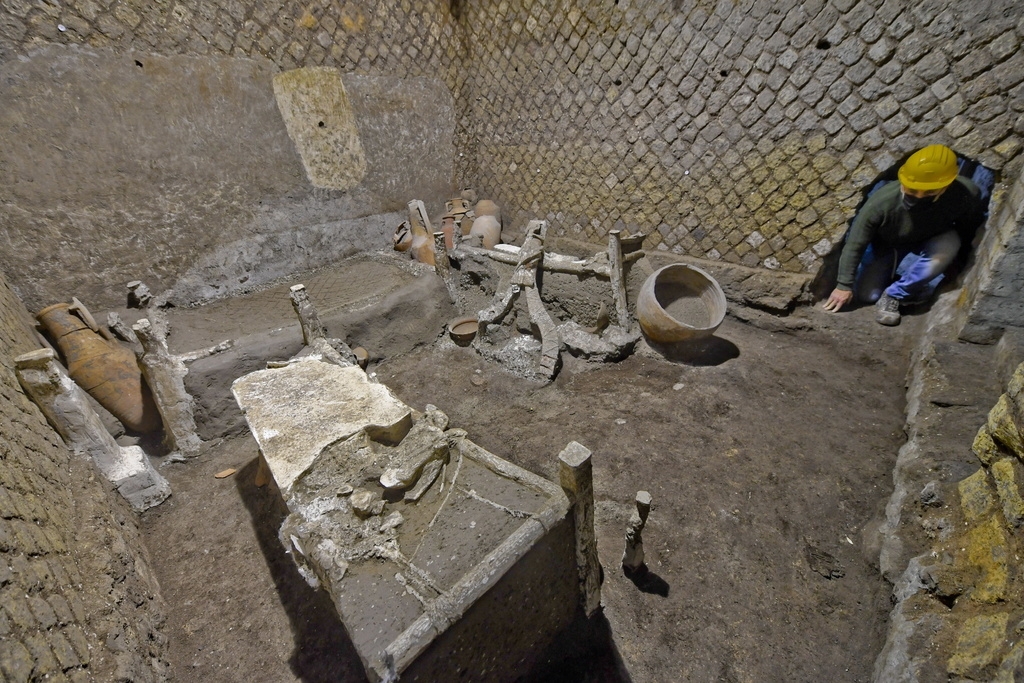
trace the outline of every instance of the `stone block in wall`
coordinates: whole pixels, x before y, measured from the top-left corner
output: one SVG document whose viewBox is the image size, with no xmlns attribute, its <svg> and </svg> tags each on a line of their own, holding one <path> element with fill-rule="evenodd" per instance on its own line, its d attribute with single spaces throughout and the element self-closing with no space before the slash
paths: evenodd
<svg viewBox="0 0 1024 683">
<path fill-rule="evenodd" d="M 998 656 L 1003 649 L 1007 632 L 1009 614 L 999 614 L 974 616 L 967 618 L 960 627 L 954 652 L 947 662 L 946 670 L 950 674 L 973 680 L 991 680 L 992 670 L 998 662 Z"/>
<path fill-rule="evenodd" d="M 1008 395 L 1004 393 L 989 413 L 987 427 L 994 440 L 1015 453 L 1024 455 L 1024 441 L 1017 425 L 1013 403 Z"/>
<path fill-rule="evenodd" d="M 1024 467 L 1018 458 L 1003 458 L 994 462 L 989 466 L 1001 504 L 1004 518 L 1008 524 L 1015 528 L 1020 526 L 1024 520 L 1024 499 L 1021 495 L 1020 487 L 1024 473 Z"/>
<path fill-rule="evenodd" d="M 1024 328 L 1010 327 L 1005 330 L 996 346 L 996 375 L 1001 385 L 1007 385 L 1024 359 Z"/>
<path fill-rule="evenodd" d="M 353 110 L 339 71 L 326 67 L 308 67 L 283 72 L 274 76 L 273 83 L 275 97 L 289 134 L 298 149 L 310 181 L 315 187 L 338 190 L 347 190 L 359 184 L 365 175 L 367 164 Z"/>
<path fill-rule="evenodd" d="M 965 279 L 957 316 L 961 323 L 960 337 L 965 340 L 982 343 L 997 342 L 1004 328 L 1024 325 L 1024 303 L 1017 294 L 1024 289 L 1024 202 L 1024 178 L 1019 173 L 1008 189 L 993 198 L 992 212 L 976 251 L 976 263 Z"/>
<path fill-rule="evenodd" d="M 990 465 L 1001 456 L 1003 452 L 995 441 L 987 425 L 983 425 L 979 430 L 972 444 L 972 451 L 979 459 L 986 466 Z"/>
</svg>

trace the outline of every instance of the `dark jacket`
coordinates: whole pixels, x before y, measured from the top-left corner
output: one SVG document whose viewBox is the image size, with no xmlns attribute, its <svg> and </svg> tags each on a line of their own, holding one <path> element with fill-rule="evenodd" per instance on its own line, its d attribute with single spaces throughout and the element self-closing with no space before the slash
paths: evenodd
<svg viewBox="0 0 1024 683">
<path fill-rule="evenodd" d="M 963 177 L 959 177 L 934 201 L 924 199 L 910 211 L 903 206 L 900 182 L 891 182 L 876 190 L 867 200 L 853 221 L 839 260 L 837 287 L 842 290 L 851 290 L 861 258 L 868 245 L 873 244 L 878 248 L 911 248 L 950 230 L 956 230 L 964 243 L 969 242 L 975 231 L 984 219 L 984 205 L 980 199 L 980 191 L 974 183 Z"/>
</svg>

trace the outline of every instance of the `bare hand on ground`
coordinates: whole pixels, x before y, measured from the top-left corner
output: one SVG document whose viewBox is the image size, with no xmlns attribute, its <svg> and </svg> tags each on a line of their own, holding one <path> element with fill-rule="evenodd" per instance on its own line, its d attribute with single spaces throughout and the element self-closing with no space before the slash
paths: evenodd
<svg viewBox="0 0 1024 683">
<path fill-rule="evenodd" d="M 833 290 L 829 297 L 822 307 L 827 311 L 832 312 L 837 312 L 850 302 L 853 296 L 852 291 L 841 290 L 837 288 Z"/>
</svg>

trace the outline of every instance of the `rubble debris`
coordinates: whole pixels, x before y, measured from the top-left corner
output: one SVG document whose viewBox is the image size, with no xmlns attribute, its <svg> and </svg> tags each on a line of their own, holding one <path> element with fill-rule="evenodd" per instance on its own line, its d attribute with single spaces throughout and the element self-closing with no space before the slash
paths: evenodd
<svg viewBox="0 0 1024 683">
<path fill-rule="evenodd" d="M 109 312 L 107 318 L 107 326 L 116 337 L 129 344 L 135 350 L 142 347 L 136 335 L 127 324 L 122 321 L 119 315 L 115 312 Z"/>
<path fill-rule="evenodd" d="M 171 495 L 170 485 L 152 466 L 145 452 L 138 446 L 119 447 L 89 403 L 85 392 L 75 383 L 56 359 L 53 349 L 40 349 L 15 357 L 15 373 L 27 396 L 36 403 L 47 420 L 73 452 L 89 456 L 106 479 L 111 482 L 135 510 L 140 512 L 160 504 Z"/>
<path fill-rule="evenodd" d="M 635 497 L 636 508 L 631 517 L 625 533 L 625 545 L 621 562 L 624 570 L 628 573 L 636 573 L 646 568 L 642 536 L 642 532 L 646 524 L 652 501 L 650 493 L 646 491 L 638 491 Z"/>
<path fill-rule="evenodd" d="M 428 462 L 424 466 L 414 487 L 407 491 L 404 495 L 404 500 L 408 502 L 418 502 L 434 483 L 447 463 L 447 458 L 443 459 L 435 459 Z"/>
<path fill-rule="evenodd" d="M 558 326 L 557 331 L 562 343 L 572 355 L 586 360 L 598 362 L 617 362 L 629 356 L 634 350 L 641 337 L 640 331 L 635 328 L 624 329 L 616 325 L 607 326 L 599 335 L 584 328 L 574 321 L 570 320 Z"/>
<path fill-rule="evenodd" d="M 443 431 L 423 421 L 417 423 L 402 441 L 403 447 L 396 454 L 379 479 L 381 486 L 386 490 L 407 489 L 417 482 L 425 466 L 434 461 L 448 462 L 449 446 Z"/>
<path fill-rule="evenodd" d="M 379 499 L 375 493 L 364 489 L 357 489 L 352 492 L 349 498 L 353 510 L 359 517 L 364 518 L 380 513 L 383 509 L 383 501 Z M 378 502 L 382 504 L 378 510 Z"/>
<path fill-rule="evenodd" d="M 805 557 L 811 570 L 829 580 L 841 578 L 845 576 L 845 570 L 839 560 L 831 554 L 821 549 L 804 538 L 805 546 Z"/>
<path fill-rule="evenodd" d="M 217 479 L 223 479 L 229 477 L 233 475 L 237 472 L 237 468 L 228 468 L 217 473 L 213 476 Z"/>
</svg>

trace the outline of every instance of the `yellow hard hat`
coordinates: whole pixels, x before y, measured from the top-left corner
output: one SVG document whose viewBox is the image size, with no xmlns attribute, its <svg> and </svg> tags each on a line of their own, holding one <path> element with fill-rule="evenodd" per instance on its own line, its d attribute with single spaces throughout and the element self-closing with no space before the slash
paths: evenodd
<svg viewBox="0 0 1024 683">
<path fill-rule="evenodd" d="M 930 145 L 914 153 L 900 168 L 898 172 L 898 178 L 902 185 L 909 189 L 926 191 L 944 188 L 954 181 L 958 173 L 958 166 L 956 154 L 949 148 L 943 145 Z"/>
</svg>

